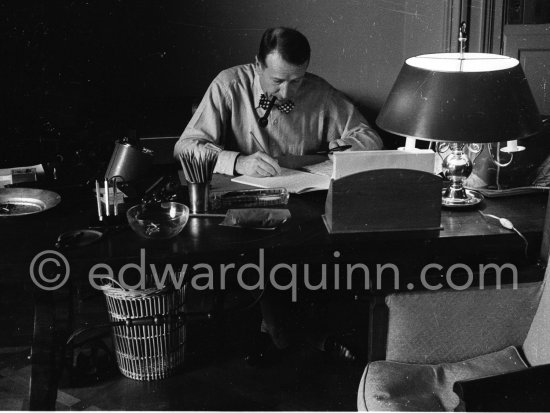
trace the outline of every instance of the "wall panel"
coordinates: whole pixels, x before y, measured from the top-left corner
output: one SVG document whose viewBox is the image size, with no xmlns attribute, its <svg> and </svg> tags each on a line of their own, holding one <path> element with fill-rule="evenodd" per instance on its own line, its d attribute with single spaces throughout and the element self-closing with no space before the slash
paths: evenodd
<svg viewBox="0 0 550 413">
<path fill-rule="evenodd" d="M 454 5 L 453 1 L 424 0 L 420 1 L 372 0 L 282 0 L 278 1 L 238 0 L 226 1 L 206 0 L 181 3 L 175 7 L 172 13 L 179 41 L 178 58 L 182 76 L 181 87 L 194 94 L 200 94 L 218 71 L 226 67 L 251 61 L 257 50 L 260 35 L 265 28 L 278 25 L 294 27 L 305 33 L 312 45 L 312 59 L 309 70 L 324 77 L 335 86 L 345 92 L 363 108 L 373 114 L 381 107 L 405 58 L 422 53 L 447 51 L 449 23 Z"/>
</svg>

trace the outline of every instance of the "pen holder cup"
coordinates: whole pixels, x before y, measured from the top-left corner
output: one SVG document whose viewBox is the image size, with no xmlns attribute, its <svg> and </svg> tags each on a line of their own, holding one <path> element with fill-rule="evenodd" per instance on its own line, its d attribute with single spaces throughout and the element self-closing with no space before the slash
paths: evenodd
<svg viewBox="0 0 550 413">
<path fill-rule="evenodd" d="M 190 209 L 190 213 L 204 213 L 208 211 L 209 194 L 209 190 L 210 182 L 200 183 L 188 182 L 189 199 Z"/>
</svg>

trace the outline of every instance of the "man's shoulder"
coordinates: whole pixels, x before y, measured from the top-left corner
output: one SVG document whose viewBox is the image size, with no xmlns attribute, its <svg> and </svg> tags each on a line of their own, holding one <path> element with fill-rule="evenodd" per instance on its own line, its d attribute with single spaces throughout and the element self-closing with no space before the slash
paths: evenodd
<svg viewBox="0 0 550 413">
<path fill-rule="evenodd" d="M 232 83 L 251 83 L 254 78 L 254 64 L 243 64 L 245 65 L 240 65 L 229 68 L 222 71 L 216 76 L 215 81 L 216 81 L 225 85 L 229 85 Z"/>
<path fill-rule="evenodd" d="M 331 108 L 341 105 L 345 102 L 353 104 L 353 101 L 343 92 L 335 87 L 322 77 L 312 73 L 307 72 L 304 80 L 304 84 L 307 85 L 304 89 L 311 99 L 314 99 Z"/>
<path fill-rule="evenodd" d="M 315 90 L 319 92 L 323 91 L 327 93 L 333 93 L 337 91 L 329 82 L 320 76 L 309 72 L 307 72 L 304 78 L 304 82 L 307 87 Z"/>
</svg>

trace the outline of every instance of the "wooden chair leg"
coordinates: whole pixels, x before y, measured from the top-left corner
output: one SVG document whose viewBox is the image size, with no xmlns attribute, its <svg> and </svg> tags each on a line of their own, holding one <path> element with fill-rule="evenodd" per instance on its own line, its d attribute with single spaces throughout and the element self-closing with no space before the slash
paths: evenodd
<svg viewBox="0 0 550 413">
<path fill-rule="evenodd" d="M 388 309 L 385 303 L 385 296 L 374 296 L 370 298 L 369 319 L 368 350 L 368 361 L 384 360 L 386 355 L 388 319 Z"/>
<path fill-rule="evenodd" d="M 25 408 L 29 410 L 54 410 L 56 405 L 58 385 L 64 364 L 65 346 L 69 331 L 73 321 L 73 313 L 72 302 L 73 292 L 72 285 L 70 282 L 58 291 L 46 291 L 38 289 L 34 292 L 34 314 L 33 341 L 31 347 L 31 372 L 29 386 L 29 396 Z"/>
<path fill-rule="evenodd" d="M 39 292 L 35 294 L 33 340 L 31 350 L 31 374 L 29 386 L 29 391 L 28 410 L 54 410 L 57 394 L 56 371 L 55 366 L 56 362 L 55 351 L 55 311 L 53 294 L 45 292 Z"/>
</svg>

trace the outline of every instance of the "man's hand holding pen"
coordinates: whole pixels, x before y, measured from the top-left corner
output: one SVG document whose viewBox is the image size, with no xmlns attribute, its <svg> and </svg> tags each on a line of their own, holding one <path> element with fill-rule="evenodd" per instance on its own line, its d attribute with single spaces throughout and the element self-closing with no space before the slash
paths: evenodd
<svg viewBox="0 0 550 413">
<path fill-rule="evenodd" d="M 329 159 L 333 160 L 333 153 L 346 151 L 352 148 L 352 145 L 347 144 L 346 142 L 341 139 L 337 139 L 335 140 L 330 142 L 329 145 L 328 155 Z"/>
<path fill-rule="evenodd" d="M 243 175 L 266 177 L 279 175 L 281 171 L 278 161 L 263 152 L 259 151 L 248 156 L 244 155 L 239 155 L 236 161 L 235 168 L 236 173 Z"/>
<path fill-rule="evenodd" d="M 337 139 L 330 142 L 329 143 L 329 154 L 333 152 L 336 152 L 345 151 L 353 147 L 351 146 L 353 145 L 348 144 L 342 139 Z"/>
<path fill-rule="evenodd" d="M 250 136 L 260 150 L 252 155 L 239 155 L 235 163 L 235 173 L 242 175 L 265 177 L 278 175 L 282 172 L 279 163 L 281 159 L 283 167 L 292 168 L 299 168 L 304 165 L 308 165 L 312 163 L 308 158 L 306 163 L 302 162 L 297 164 L 293 158 L 301 158 L 297 156 L 290 155 L 279 159 L 275 159 L 268 155 L 261 141 L 250 130 Z M 320 151 L 313 155 L 306 155 L 305 158 L 313 156 L 321 157 L 317 162 L 322 162 L 322 155 L 327 156 L 331 159 L 334 152 L 340 152 L 348 150 L 353 147 L 341 139 L 337 139 L 328 143 L 328 150 Z M 289 162 L 288 158 L 292 160 Z"/>
<path fill-rule="evenodd" d="M 235 163 L 235 173 L 243 175 L 265 177 L 280 175 L 281 170 L 277 160 L 268 155 L 261 141 L 258 140 L 252 131 L 250 131 L 250 135 L 260 149 L 261 150 L 248 156 L 242 155 L 238 156 Z"/>
</svg>

